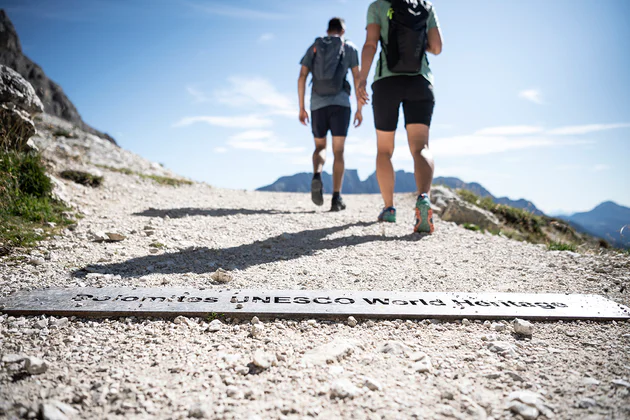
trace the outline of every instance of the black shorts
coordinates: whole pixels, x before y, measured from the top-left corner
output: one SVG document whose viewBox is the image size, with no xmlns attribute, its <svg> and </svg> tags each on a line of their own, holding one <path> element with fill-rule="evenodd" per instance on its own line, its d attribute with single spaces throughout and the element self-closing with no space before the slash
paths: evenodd
<svg viewBox="0 0 630 420">
<path fill-rule="evenodd" d="M 325 138 L 330 130 L 333 136 L 347 136 L 351 117 L 351 109 L 347 107 L 335 105 L 331 105 L 315 110 L 311 112 L 311 119 L 312 131 L 315 138 Z"/>
<path fill-rule="evenodd" d="M 416 76 L 392 76 L 381 79 L 372 84 L 373 94 L 373 106 L 375 125 L 377 130 L 392 132 L 396 130 L 399 117 L 399 109 L 402 102 L 405 120 L 405 126 L 409 124 L 422 124 L 430 126 L 435 103 L 433 87 L 422 75 Z"/>
</svg>

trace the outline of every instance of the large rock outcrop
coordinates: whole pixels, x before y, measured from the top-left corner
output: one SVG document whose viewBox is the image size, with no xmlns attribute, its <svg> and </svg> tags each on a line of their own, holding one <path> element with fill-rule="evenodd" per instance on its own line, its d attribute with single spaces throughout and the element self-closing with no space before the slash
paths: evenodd
<svg viewBox="0 0 630 420">
<path fill-rule="evenodd" d="M 0 63 L 13 69 L 21 75 L 32 85 L 43 104 L 45 113 L 58 117 L 75 125 L 82 130 L 106 139 L 114 143 L 116 142 L 112 137 L 93 128 L 86 124 L 82 119 L 76 108 L 63 91 L 61 87 L 47 77 L 42 68 L 23 54 L 21 46 L 16 30 L 4 10 L 0 10 Z"/>
<path fill-rule="evenodd" d="M 12 150 L 23 150 L 28 148 L 27 142 L 36 132 L 35 125 L 31 119 L 31 116 L 43 112 L 43 106 L 34 89 L 22 76 L 12 69 L 4 65 L 0 65 L 0 145 L 3 149 Z"/>
</svg>

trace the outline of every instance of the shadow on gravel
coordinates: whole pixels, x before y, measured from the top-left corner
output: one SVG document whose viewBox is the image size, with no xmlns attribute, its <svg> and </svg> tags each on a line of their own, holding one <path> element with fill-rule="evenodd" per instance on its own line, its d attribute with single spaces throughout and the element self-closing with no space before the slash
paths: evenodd
<svg viewBox="0 0 630 420">
<path fill-rule="evenodd" d="M 147 210 L 133 214 L 134 216 L 155 217 L 163 218 L 167 216 L 172 219 L 183 218 L 189 216 L 226 217 L 224 216 L 243 215 L 264 215 L 287 214 L 314 214 L 316 211 L 291 211 L 269 210 L 262 209 L 258 210 L 252 209 L 225 209 L 221 208 L 217 209 L 189 208 L 165 209 L 159 209 L 149 208 Z"/>
<path fill-rule="evenodd" d="M 169 274 L 192 273 L 200 274 L 214 272 L 218 268 L 243 270 L 250 267 L 274 262 L 291 260 L 306 256 L 314 255 L 317 251 L 335 249 L 342 247 L 355 246 L 370 242 L 406 241 L 413 242 L 419 241 L 427 236 L 413 234 L 402 237 L 391 237 L 379 235 L 349 236 L 333 239 L 323 240 L 329 235 L 354 227 L 363 227 L 372 225 L 378 222 L 359 222 L 344 225 L 280 235 L 265 240 L 223 249 L 197 248 L 190 248 L 176 252 L 157 255 L 149 255 L 118 263 L 99 265 L 90 265 L 90 272 L 118 275 L 129 277 L 138 277 L 153 273 Z M 83 269 L 73 272 L 74 277 L 83 277 L 87 276 L 87 270 Z"/>
</svg>

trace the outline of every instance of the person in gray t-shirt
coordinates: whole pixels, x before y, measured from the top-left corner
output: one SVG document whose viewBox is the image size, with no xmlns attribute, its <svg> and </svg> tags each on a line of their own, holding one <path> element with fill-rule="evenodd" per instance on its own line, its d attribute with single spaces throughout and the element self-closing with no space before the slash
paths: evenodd
<svg viewBox="0 0 630 420">
<path fill-rule="evenodd" d="M 344 146 L 350 124 L 351 112 L 350 98 L 351 88 L 345 77 L 350 68 L 352 72 L 356 91 L 359 80 L 359 61 L 357 48 L 350 42 L 344 39 L 345 29 L 345 21 L 340 18 L 334 18 L 330 20 L 326 37 L 318 40 L 310 46 L 301 61 L 301 69 L 298 81 L 299 110 L 299 120 L 304 126 L 311 122 L 315 144 L 315 150 L 313 154 L 313 165 L 314 173 L 311 188 L 312 201 L 317 205 L 323 205 L 323 187 L 321 176 L 326 157 L 327 133 L 331 131 L 334 157 L 333 172 L 333 195 L 331 207 L 331 211 L 343 211 L 346 207 L 340 196 L 344 172 Z M 340 47 L 337 51 L 344 51 L 339 60 L 337 70 L 343 73 L 343 87 L 337 92 L 325 95 L 315 93 L 315 80 L 313 90 L 311 94 L 311 121 L 305 107 L 305 95 L 307 78 L 310 72 L 315 76 L 314 65 L 318 45 L 335 41 L 334 37 L 340 38 L 342 42 L 336 41 Z M 360 103 L 354 118 L 354 124 L 357 128 L 362 122 L 362 107 Z"/>
</svg>

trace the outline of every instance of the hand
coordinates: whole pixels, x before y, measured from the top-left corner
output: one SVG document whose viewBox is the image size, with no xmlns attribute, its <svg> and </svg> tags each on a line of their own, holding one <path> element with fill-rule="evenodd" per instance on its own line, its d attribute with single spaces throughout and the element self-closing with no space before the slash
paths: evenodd
<svg viewBox="0 0 630 420">
<path fill-rule="evenodd" d="M 367 80 L 363 79 L 359 81 L 358 87 L 356 95 L 357 95 L 357 102 L 361 105 L 366 105 L 369 101 L 369 95 L 367 92 Z"/>
<path fill-rule="evenodd" d="M 357 110 L 354 119 L 354 127 L 357 128 L 362 125 L 363 119 L 362 112 L 361 110 Z"/>
<path fill-rule="evenodd" d="M 301 108 L 299 114 L 299 120 L 302 124 L 306 126 L 309 122 L 310 123 L 308 112 L 303 108 Z"/>
</svg>

